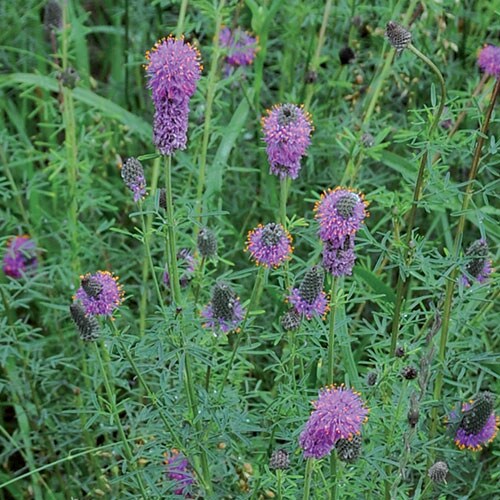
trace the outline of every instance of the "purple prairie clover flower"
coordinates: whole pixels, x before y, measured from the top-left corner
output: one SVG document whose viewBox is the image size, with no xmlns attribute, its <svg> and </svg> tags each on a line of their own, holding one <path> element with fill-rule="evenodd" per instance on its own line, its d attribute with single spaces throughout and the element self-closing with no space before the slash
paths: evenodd
<svg viewBox="0 0 500 500">
<path fill-rule="evenodd" d="M 243 30 L 239 27 L 233 30 L 225 26 L 220 32 L 219 39 L 220 46 L 227 50 L 227 54 L 225 59 L 226 67 L 226 73 L 229 74 L 234 67 L 241 66 L 247 66 L 251 64 L 255 58 L 257 50 L 257 44 L 258 40 L 249 33 Z"/>
<path fill-rule="evenodd" d="M 480 283 L 484 283 L 489 275 L 491 274 L 491 262 L 488 257 L 488 253 L 489 251 L 487 241 L 483 239 L 479 239 L 470 244 L 466 251 L 465 256 L 467 260 L 464 271 L 465 271 L 461 278 L 461 281 L 464 286 L 468 286 L 472 285 L 473 280 L 477 280 Z"/>
<path fill-rule="evenodd" d="M 293 288 L 288 301 L 299 314 L 306 317 L 308 320 L 315 316 L 324 316 L 329 309 L 327 296 L 323 290 L 324 272 L 319 266 L 314 266 L 307 271 L 299 288 Z"/>
<path fill-rule="evenodd" d="M 158 41 L 151 50 L 146 52 L 146 58 L 148 62 L 145 66 L 148 82 L 148 86 L 152 91 L 152 95 L 156 108 L 160 102 L 168 99 L 176 101 L 191 97 L 194 93 L 203 68 L 200 61 L 200 54 L 198 50 L 183 39 L 170 36 Z"/>
<path fill-rule="evenodd" d="M 287 259 L 290 258 L 293 248 L 291 245 L 292 239 L 291 235 L 285 230 L 281 224 L 275 223 L 269 223 L 264 226 L 260 224 L 254 229 L 249 232 L 248 235 L 246 251 L 249 251 L 256 264 L 266 267 L 272 267 L 276 268 Z"/>
<path fill-rule="evenodd" d="M 348 236 L 352 236 L 361 226 L 365 217 L 369 215 L 366 209 L 368 203 L 364 200 L 364 196 L 350 189 L 338 187 L 333 190 L 330 189 L 322 194 L 320 200 L 316 202 L 314 209 L 315 213 L 315 217 L 318 221 L 320 226 L 319 235 L 321 240 L 335 242 L 339 248 Z"/>
<path fill-rule="evenodd" d="M 137 202 L 146 195 L 146 183 L 143 166 L 137 158 L 128 158 L 123 165 L 121 169 L 121 176 L 125 184 L 134 194 L 134 202 Z"/>
<path fill-rule="evenodd" d="M 192 278 L 192 276 L 195 270 L 195 260 L 188 248 L 182 248 L 177 254 L 177 262 L 179 266 L 183 272 L 181 275 L 179 280 L 180 286 L 184 288 L 187 287 Z M 170 276 L 167 268 L 163 274 L 163 283 L 170 289 Z"/>
<path fill-rule="evenodd" d="M 500 78 L 500 47 L 492 45 L 486 45 L 480 52 L 478 56 L 477 62 L 482 71 L 491 76 L 495 78 Z"/>
<path fill-rule="evenodd" d="M 461 413 L 452 412 L 451 417 L 452 422 L 459 419 L 459 424 L 455 436 L 455 443 L 461 449 L 469 449 L 473 451 L 478 451 L 494 439 L 497 433 L 500 420 L 494 413 L 494 395 L 488 392 L 483 392 L 478 395 L 476 399 L 462 405 Z"/>
<path fill-rule="evenodd" d="M 164 461 L 167 467 L 167 475 L 169 479 L 175 483 L 174 495 L 182 495 L 186 498 L 190 498 L 190 487 L 196 481 L 189 463 L 186 457 L 176 449 L 172 449 L 170 453 L 164 453 L 165 460 Z"/>
<path fill-rule="evenodd" d="M 7 243 L 7 248 L 3 258 L 3 270 L 6 275 L 16 279 L 20 278 L 25 274 L 29 274 L 34 272 L 38 266 L 38 261 L 36 255 L 36 243 L 27 235 L 12 237 Z"/>
<path fill-rule="evenodd" d="M 323 259 L 322 263 L 325 270 L 336 277 L 351 275 L 356 258 L 354 251 L 354 238 L 348 235 L 342 244 L 339 246 L 337 241 L 325 241 L 323 249 Z"/>
<path fill-rule="evenodd" d="M 118 277 L 114 276 L 109 271 L 98 271 L 94 274 L 88 273 L 81 277 L 81 285 L 74 297 L 75 300 L 80 301 L 87 315 L 97 315 L 110 316 L 117 307 L 122 303 L 124 293 L 122 287 L 118 282 Z"/>
<path fill-rule="evenodd" d="M 278 176 L 282 179 L 289 177 L 293 179 L 297 178 L 300 168 L 300 161 L 310 143 L 310 136 L 313 130 L 311 116 L 303 108 L 293 104 L 276 105 L 271 109 L 267 111 L 267 116 L 262 118 L 262 124 L 267 154 L 270 165 L 270 173 Z"/>
<path fill-rule="evenodd" d="M 303 451 L 304 458 L 314 458 L 319 459 L 329 454 L 339 440 L 344 439 L 350 440 L 356 435 L 360 435 L 362 424 L 366 421 L 369 410 L 365 407 L 359 393 L 346 388 L 342 385 L 338 387 L 333 385 L 320 389 L 318 400 L 313 402 L 314 409 L 311 414 L 307 423 L 299 438 L 299 443 Z"/>
<path fill-rule="evenodd" d="M 205 321 L 203 325 L 205 328 L 209 328 L 215 331 L 216 335 L 218 330 L 227 333 L 234 330 L 237 330 L 239 325 L 243 319 L 244 315 L 244 310 L 236 293 L 226 283 L 218 283 L 213 287 L 211 300 L 207 306 L 202 310 L 201 314 Z"/>
</svg>

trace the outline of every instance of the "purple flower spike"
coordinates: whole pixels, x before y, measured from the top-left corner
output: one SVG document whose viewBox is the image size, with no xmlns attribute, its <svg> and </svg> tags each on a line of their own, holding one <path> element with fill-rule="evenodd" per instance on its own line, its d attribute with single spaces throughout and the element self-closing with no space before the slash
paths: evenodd
<svg viewBox="0 0 500 500">
<path fill-rule="evenodd" d="M 170 453 L 165 453 L 165 463 L 167 466 L 167 474 L 169 479 L 175 483 L 174 495 L 182 495 L 186 498 L 190 498 L 190 487 L 195 481 L 194 476 L 189 463 L 186 457 L 176 449 L 172 449 Z"/>
<path fill-rule="evenodd" d="M 491 76 L 496 78 L 500 78 L 500 47 L 492 45 L 486 45 L 480 52 L 478 58 L 478 64 L 482 71 Z"/>
<path fill-rule="evenodd" d="M 232 31 L 228 27 L 224 27 L 221 31 L 219 37 L 219 44 L 228 51 L 225 60 L 226 64 L 230 67 L 245 66 L 252 64 L 257 51 L 257 38 L 253 37 L 247 32 L 238 27 Z"/>
<path fill-rule="evenodd" d="M 73 298 L 80 301 L 87 315 L 99 315 L 110 316 L 113 312 L 123 301 L 123 297 L 124 293 L 122 287 L 118 282 L 118 277 L 114 276 L 109 271 L 98 271 L 94 274 L 89 273 L 81 277 L 81 285 Z"/>
<path fill-rule="evenodd" d="M 275 106 L 267 112 L 267 116 L 262 118 L 262 124 L 264 135 L 264 140 L 267 145 L 266 151 L 270 165 L 270 173 L 278 176 L 282 179 L 289 177 L 293 179 L 297 178 L 301 166 L 300 161 L 310 143 L 310 137 L 313 127 L 310 115 L 301 107 L 291 104 L 284 104 Z"/>
<path fill-rule="evenodd" d="M 314 316 L 318 316 L 323 317 L 329 310 L 328 300 L 324 291 L 321 291 L 311 304 L 303 298 L 299 289 L 294 287 L 291 294 L 288 298 L 289 303 L 293 306 L 298 313 L 304 316 L 309 320 Z"/>
<path fill-rule="evenodd" d="M 218 330 L 226 333 L 235 330 L 237 331 L 239 325 L 243 319 L 244 315 L 244 310 L 235 292 L 225 283 L 217 283 L 212 290 L 212 297 L 210 302 L 203 310 L 201 314 L 205 320 L 204 327 L 214 330 L 216 335 Z"/>
<path fill-rule="evenodd" d="M 3 259 L 3 270 L 6 275 L 16 279 L 20 278 L 25 274 L 33 273 L 38 268 L 38 261 L 36 257 L 36 246 L 34 241 L 27 235 L 23 235 L 14 237 L 7 242 L 7 249 Z"/>
<path fill-rule="evenodd" d="M 348 189 L 338 187 L 333 190 L 329 190 L 321 195 L 321 199 L 317 202 L 314 209 L 316 213 L 314 218 L 318 219 L 320 227 L 319 234 L 320 238 L 324 241 L 330 241 L 336 243 L 336 247 L 341 247 L 347 237 L 354 234 L 361 226 L 364 219 L 368 214 L 366 210 L 367 203 L 364 199 L 363 195 Z"/>
<path fill-rule="evenodd" d="M 195 270 L 195 260 L 188 248 L 182 248 L 177 254 L 177 261 L 179 266 L 183 272 L 181 275 L 179 280 L 180 286 L 184 288 L 187 287 L 191 280 L 193 274 Z M 163 283 L 170 289 L 170 276 L 167 268 L 163 274 Z"/>
<path fill-rule="evenodd" d="M 121 168 L 121 176 L 127 187 L 134 193 L 134 202 L 136 202 L 143 198 L 146 194 L 146 182 L 142 165 L 136 158 L 128 158 Z"/>
<path fill-rule="evenodd" d="M 470 244 L 466 251 L 465 256 L 467 260 L 467 264 L 465 266 L 465 273 L 461 276 L 461 281 L 464 286 L 471 286 L 473 281 L 476 280 L 480 283 L 484 283 L 492 271 L 491 266 L 491 262 L 488 257 L 489 253 L 488 245 L 487 241 L 483 239 L 479 239 Z"/>
<path fill-rule="evenodd" d="M 281 224 L 273 223 L 269 223 L 264 226 L 260 224 L 248 233 L 248 237 L 246 251 L 247 249 L 255 260 L 257 265 L 261 265 L 267 267 L 277 267 L 287 259 L 289 258 L 293 250 L 291 245 L 292 239 L 289 233 L 285 230 Z"/>
<path fill-rule="evenodd" d="M 356 258 L 354 251 L 354 237 L 348 236 L 340 247 L 338 246 L 336 241 L 327 241 L 324 243 L 323 254 L 323 266 L 327 272 L 336 277 L 351 275 Z"/>
<path fill-rule="evenodd" d="M 148 63 L 145 67 L 149 79 L 148 86 L 152 91 L 153 100 L 156 106 L 165 99 L 180 100 L 191 97 L 195 93 L 197 81 L 200 79 L 202 68 L 199 51 L 181 38 L 179 39 L 169 36 L 158 41 L 151 50 L 146 52 Z"/>
<path fill-rule="evenodd" d="M 319 459 L 329 454 L 340 439 L 351 439 L 356 435 L 360 434 L 362 425 L 367 420 L 368 410 L 361 399 L 360 394 L 343 386 L 337 387 L 332 385 L 319 390 L 319 399 L 312 403 L 315 408 L 311 414 L 307 423 L 299 438 L 299 443 L 303 450 L 304 458 L 314 458 Z"/>
</svg>

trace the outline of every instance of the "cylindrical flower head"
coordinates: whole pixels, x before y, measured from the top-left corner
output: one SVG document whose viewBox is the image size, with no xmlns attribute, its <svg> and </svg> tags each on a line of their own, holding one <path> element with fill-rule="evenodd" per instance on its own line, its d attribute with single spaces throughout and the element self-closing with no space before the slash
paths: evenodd
<svg viewBox="0 0 500 500">
<path fill-rule="evenodd" d="M 322 264 L 325 270 L 336 277 L 351 275 L 353 267 L 355 263 L 356 257 L 354 250 L 354 237 L 348 235 L 344 241 L 339 247 L 338 240 L 329 241 L 325 241 L 323 249 L 323 257 Z"/>
<path fill-rule="evenodd" d="M 352 439 L 353 435 L 360 434 L 362 425 L 367 419 L 368 411 L 360 397 L 359 393 L 344 387 L 329 386 L 320 390 L 318 400 L 313 403 L 314 409 L 299 439 L 299 443 L 303 450 L 304 457 L 320 459 L 328 454 L 340 439 Z"/>
<path fill-rule="evenodd" d="M 446 478 L 448 471 L 448 467 L 446 463 L 447 462 L 439 461 L 430 467 L 428 471 L 428 475 L 433 482 L 438 483 L 446 483 Z"/>
<path fill-rule="evenodd" d="M 178 266 L 182 273 L 179 279 L 180 286 L 184 288 L 188 286 L 188 285 L 192 279 L 193 274 L 195 270 L 195 260 L 188 248 L 182 248 L 177 254 L 177 262 Z M 170 275 L 168 269 L 166 269 L 163 274 L 163 283 L 170 289 Z"/>
<path fill-rule="evenodd" d="M 301 323 L 301 316 L 295 309 L 291 309 L 283 315 L 280 321 L 282 328 L 286 331 L 292 331 L 298 329 Z"/>
<path fill-rule="evenodd" d="M 308 319 L 315 315 L 320 316 L 324 316 L 328 310 L 328 303 L 326 294 L 323 290 L 324 272 L 320 266 L 312 266 L 306 273 L 299 288 L 294 288 L 288 298 L 290 303 L 298 313 L 304 316 Z"/>
<path fill-rule="evenodd" d="M 152 96 L 156 107 L 165 100 L 183 100 L 192 96 L 196 89 L 196 85 L 201 75 L 202 68 L 199 51 L 181 38 L 170 37 L 159 40 L 151 50 L 146 52 L 148 63 L 145 67 L 148 79 L 148 88 L 152 89 Z"/>
<path fill-rule="evenodd" d="M 467 263 L 465 267 L 465 272 L 462 276 L 462 282 L 465 286 L 469 286 L 472 284 L 470 278 L 476 279 L 479 283 L 484 283 L 491 272 L 491 263 L 488 257 L 488 245 L 485 239 L 480 239 L 473 242 L 468 248 L 465 256 L 467 260 Z"/>
<path fill-rule="evenodd" d="M 195 481 L 193 473 L 189 463 L 186 457 L 176 449 L 172 449 L 170 453 L 165 453 L 165 463 L 167 466 L 167 477 L 175 483 L 174 495 L 182 495 L 186 498 L 190 498 L 189 496 L 190 487 Z"/>
<path fill-rule="evenodd" d="M 399 54 L 404 49 L 412 42 L 412 36 L 410 32 L 405 28 L 399 24 L 393 21 L 389 21 L 386 26 L 385 35 L 390 44 L 396 49 Z"/>
<path fill-rule="evenodd" d="M 297 178 L 300 168 L 300 161 L 310 143 L 310 138 L 313 128 L 310 115 L 301 107 L 291 104 L 275 105 L 273 108 L 267 111 L 267 116 L 262 118 L 262 123 L 267 154 L 270 165 L 270 173 L 278 176 L 282 179 L 289 177 L 293 179 Z"/>
<path fill-rule="evenodd" d="M 83 306 L 80 303 L 76 302 L 70 305 L 70 312 L 73 320 L 78 330 L 81 339 L 88 342 L 97 340 L 100 335 L 100 328 L 95 316 L 90 316 L 85 313 Z"/>
<path fill-rule="evenodd" d="M 227 50 L 225 61 L 229 66 L 241 66 L 250 65 L 254 60 L 257 50 L 257 39 L 239 27 L 232 31 L 228 27 L 224 27 L 220 32 L 219 39 L 220 46 Z"/>
<path fill-rule="evenodd" d="M 117 307 L 122 303 L 124 293 L 122 287 L 118 282 L 118 277 L 113 276 L 109 271 L 98 271 L 94 274 L 89 273 L 84 276 L 81 276 L 82 284 L 75 294 L 74 298 L 80 301 L 87 315 L 99 315 L 110 316 Z M 101 290 L 97 293 L 92 292 L 88 293 L 85 289 L 89 290 L 87 283 L 92 283 L 92 290 L 96 290 L 99 285 Z"/>
<path fill-rule="evenodd" d="M 338 458 L 342 461 L 348 463 L 353 463 L 359 458 L 361 454 L 362 440 L 361 435 L 356 434 L 350 439 L 339 439 L 335 445 L 335 450 L 336 448 Z"/>
<path fill-rule="evenodd" d="M 6 275 L 16 279 L 21 278 L 25 274 L 30 274 L 37 270 L 38 262 L 36 255 L 36 244 L 30 237 L 26 235 L 14 237 L 8 241 L 6 251 L 3 258 L 3 270 Z"/>
<path fill-rule="evenodd" d="M 121 168 L 121 176 L 125 184 L 134 194 L 134 203 L 141 199 L 146 195 L 146 183 L 143 166 L 137 158 L 128 158 Z"/>
<path fill-rule="evenodd" d="M 198 250 L 201 256 L 205 258 L 215 257 L 217 254 L 217 239 L 215 233 L 208 228 L 205 227 L 200 230 L 198 234 L 197 243 Z"/>
<path fill-rule="evenodd" d="M 274 450 L 271 456 L 269 463 L 269 468 L 272 470 L 285 470 L 289 468 L 290 464 L 289 454 L 285 450 L 279 449 L 278 450 Z"/>
<path fill-rule="evenodd" d="M 58 30 L 62 28 L 63 20 L 62 9 L 59 0 L 48 0 L 45 5 L 43 18 L 45 27 L 47 31 L 54 30 Z"/>
<path fill-rule="evenodd" d="M 250 252 L 257 265 L 261 265 L 265 267 L 277 267 L 291 256 L 293 249 L 291 245 L 292 239 L 289 233 L 285 230 L 281 224 L 275 223 L 269 223 L 264 226 L 260 224 L 248 233 L 247 245 L 246 250 Z"/>
<path fill-rule="evenodd" d="M 500 78 L 500 47 L 492 45 L 486 45 L 480 52 L 478 58 L 478 64 L 482 71 L 491 76 L 495 78 Z"/>
<path fill-rule="evenodd" d="M 153 129 L 153 143 L 163 155 L 171 155 L 177 150 L 182 150 L 186 148 L 187 140 L 189 105 L 189 98 L 185 98 L 178 100 L 165 99 L 158 102 L 154 116 Z"/>
<path fill-rule="evenodd" d="M 215 330 L 220 330 L 225 333 L 236 329 L 242 320 L 244 315 L 244 311 L 242 307 L 239 299 L 234 291 L 226 283 L 217 283 L 212 290 L 212 297 L 210 302 L 203 310 L 201 314 L 206 321 L 203 326 Z"/>
<path fill-rule="evenodd" d="M 366 210 L 368 203 L 364 200 L 364 196 L 349 189 L 338 187 L 333 190 L 330 189 L 322 194 L 320 199 L 315 205 L 315 217 L 318 221 L 320 226 L 319 233 L 320 238 L 324 241 L 329 241 L 336 244 L 337 248 L 341 247 L 348 236 L 353 236 L 359 229 L 365 218 L 368 214 Z"/>
<path fill-rule="evenodd" d="M 494 410 L 494 397 L 490 392 L 479 393 L 475 401 L 463 404 L 461 417 L 455 437 L 455 443 L 461 449 L 467 448 L 474 451 L 481 450 L 483 445 L 489 444 L 495 437 L 498 429 L 499 419 L 495 415 Z M 452 420 L 456 418 L 456 414 L 452 413 Z"/>
</svg>

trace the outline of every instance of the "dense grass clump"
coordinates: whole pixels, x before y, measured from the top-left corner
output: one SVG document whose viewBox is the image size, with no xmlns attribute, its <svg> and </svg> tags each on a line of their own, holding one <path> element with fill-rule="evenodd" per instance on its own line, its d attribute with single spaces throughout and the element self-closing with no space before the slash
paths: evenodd
<svg viewBox="0 0 500 500">
<path fill-rule="evenodd" d="M 0 459 L 0 499 L 44 498 L 376 499 L 495 498 L 498 486 L 498 307 L 498 203 L 500 55 L 500 6 L 494 2 L 391 2 L 244 0 L 25 1 L 3 3 L 0 60 Z"/>
</svg>

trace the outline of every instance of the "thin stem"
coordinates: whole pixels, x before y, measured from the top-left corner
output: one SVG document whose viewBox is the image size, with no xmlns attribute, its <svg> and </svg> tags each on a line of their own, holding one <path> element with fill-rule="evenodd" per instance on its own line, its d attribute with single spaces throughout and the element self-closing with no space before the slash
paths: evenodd
<svg viewBox="0 0 500 500">
<path fill-rule="evenodd" d="M 179 281 L 179 276 L 177 262 L 177 258 L 175 234 L 175 224 L 173 208 L 171 169 L 171 156 L 167 156 L 165 163 L 166 197 L 167 233 L 167 253 L 168 257 L 170 281 L 173 300 L 176 306 L 181 307 L 181 291 Z"/>
<path fill-rule="evenodd" d="M 313 72 L 318 69 L 320 58 L 322 48 L 324 44 L 326 31 L 331 10 L 332 6 L 332 0 L 327 0 L 323 13 L 322 25 L 321 25 L 318 37 L 318 42 L 316 48 L 315 53 L 312 59 L 310 68 Z M 307 88 L 306 93 L 306 98 L 304 103 L 304 107 L 307 111 L 309 109 L 313 94 L 314 90 L 314 85 L 310 84 Z"/>
<path fill-rule="evenodd" d="M 331 451 L 330 460 L 330 479 L 332 484 L 331 489 L 331 498 L 332 500 L 336 500 L 337 498 L 337 491 L 338 493 L 337 486 L 337 459 L 336 454 L 334 450 Z"/>
<path fill-rule="evenodd" d="M 412 204 L 407 221 L 404 258 L 404 264 L 408 263 L 410 252 L 410 243 L 412 239 L 416 213 L 421 195 L 424 182 L 424 176 L 426 168 L 429 148 L 428 147 L 422 156 L 415 185 Z M 443 76 L 435 64 L 411 44 L 407 47 L 418 57 L 429 66 L 438 78 L 441 94 L 440 103 L 437 112 L 435 113 L 428 133 L 429 141 L 431 140 L 441 117 L 443 111 L 446 98 L 446 88 Z M 399 267 L 397 273 L 398 274 L 396 290 L 396 301 L 392 324 L 391 341 L 390 354 L 394 355 L 397 343 L 399 332 L 399 325 L 405 290 L 405 281 Z"/>
<path fill-rule="evenodd" d="M 111 384 L 112 376 L 110 366 L 110 358 L 106 347 L 103 341 L 101 341 L 102 357 L 97 341 L 94 344 L 96 355 L 101 371 L 107 396 L 111 411 L 112 417 L 118 430 L 123 447 L 126 459 L 132 470 L 137 471 L 137 465 L 134 461 L 133 454 L 131 449 L 120 419 L 116 403 L 116 396 Z M 146 500 L 148 497 L 143 481 L 139 472 L 136 476 L 138 482 L 142 497 Z"/>
<path fill-rule="evenodd" d="M 263 278 L 265 269 L 264 267 L 260 267 L 256 278 L 248 306 L 246 310 L 245 315 L 233 346 L 233 350 L 224 375 L 222 379 L 222 382 L 219 387 L 219 398 L 222 393 L 224 386 L 227 380 L 237 353 L 238 348 L 241 342 L 249 316 L 252 310 L 257 304 L 257 297 L 260 296 L 260 292 L 263 285 Z"/>
<path fill-rule="evenodd" d="M 462 202 L 461 213 L 455 236 L 452 257 L 454 262 L 458 263 L 458 259 L 464 230 L 468 207 L 473 195 L 474 181 L 478 173 L 482 150 L 493 110 L 500 91 L 500 77 L 496 82 L 486 114 L 480 132 L 477 136 L 476 145 L 465 195 Z M 440 340 L 438 357 L 439 359 L 438 372 L 434 389 L 434 400 L 439 401 L 441 397 L 441 393 L 444 382 L 444 372 L 446 357 L 446 349 L 450 322 L 453 297 L 456 280 L 460 267 L 456 264 L 447 281 L 443 308 Z M 438 408 L 434 407 L 432 411 L 432 419 L 430 435 L 431 439 L 435 436 L 438 423 Z"/>
<path fill-rule="evenodd" d="M 287 200 L 288 180 L 287 176 L 286 178 L 280 179 L 280 221 L 282 225 L 285 230 L 287 229 L 287 216 L 286 212 Z"/>
<path fill-rule="evenodd" d="M 333 382 L 334 360 L 335 321 L 335 317 L 337 304 L 337 290 L 338 280 L 332 276 L 331 285 L 329 326 L 328 349 L 328 366 L 327 383 L 331 385 Z"/>
<path fill-rule="evenodd" d="M 176 37 L 178 37 L 182 36 L 184 29 L 184 25 L 187 8 L 188 2 L 188 0 L 182 0 L 181 6 L 179 14 L 178 19 L 176 30 Z"/>
<path fill-rule="evenodd" d="M 310 496 L 310 491 L 312 476 L 313 467 L 314 463 L 312 458 L 308 458 L 306 462 L 305 474 L 304 489 L 303 496 L 303 500 L 309 500 Z"/>
<path fill-rule="evenodd" d="M 216 26 L 213 41 L 213 49 L 210 69 L 208 77 L 207 88 L 207 93 L 205 103 L 205 117 L 201 151 L 199 165 L 199 170 L 196 201 L 196 214 L 200 222 L 203 211 L 203 193 L 205 185 L 205 177 L 207 158 L 213 103 L 215 95 L 217 80 L 218 61 L 220 56 L 219 37 L 222 21 L 222 10 L 225 4 L 225 0 L 221 0 L 217 9 Z"/>
<path fill-rule="evenodd" d="M 282 500 L 283 499 L 282 488 L 282 471 L 283 470 L 279 469 L 276 471 L 277 475 L 277 492 L 278 500 Z"/>
</svg>

